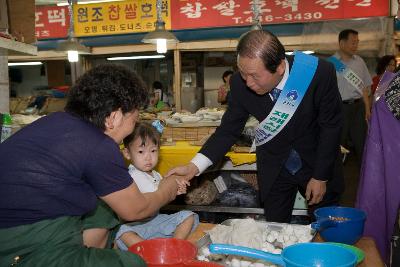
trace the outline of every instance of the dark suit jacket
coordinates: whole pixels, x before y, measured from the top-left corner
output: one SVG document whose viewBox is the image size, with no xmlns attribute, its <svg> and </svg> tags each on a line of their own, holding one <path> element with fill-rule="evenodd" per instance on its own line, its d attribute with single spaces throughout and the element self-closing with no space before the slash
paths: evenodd
<svg viewBox="0 0 400 267">
<path fill-rule="evenodd" d="M 262 199 L 265 198 L 289 155 L 290 149 L 295 149 L 299 154 L 303 163 L 308 165 L 312 171 L 306 179 L 313 177 L 320 180 L 329 180 L 328 188 L 339 193 L 343 191 L 343 175 L 335 167 L 341 164 L 338 160 L 340 145 L 340 138 L 343 118 L 341 98 L 338 89 L 335 70 L 332 64 L 320 59 L 316 72 L 302 101 L 295 114 L 285 127 L 272 140 L 261 146 L 257 147 L 256 153 L 257 157 L 258 181 Z M 263 121 L 271 111 L 274 104 L 268 94 L 258 95 L 248 88 L 238 72 L 231 77 L 231 96 L 227 110 L 222 119 L 221 124 L 200 151 L 214 163 L 219 162 L 239 137 L 249 116 L 253 115 L 259 122 Z M 293 63 L 293 57 L 288 57 L 290 69 Z"/>
</svg>

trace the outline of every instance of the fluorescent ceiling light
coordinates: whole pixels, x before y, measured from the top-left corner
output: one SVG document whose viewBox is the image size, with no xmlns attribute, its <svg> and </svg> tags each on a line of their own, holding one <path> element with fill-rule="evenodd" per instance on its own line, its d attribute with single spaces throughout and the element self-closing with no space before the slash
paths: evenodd
<svg viewBox="0 0 400 267">
<path fill-rule="evenodd" d="M 70 62 L 78 62 L 79 60 L 79 55 L 78 51 L 73 50 L 70 50 L 68 51 L 67 52 L 68 61 Z"/>
<path fill-rule="evenodd" d="M 165 39 L 157 39 L 157 48 L 156 46 L 157 53 L 162 54 L 167 52 L 167 40 Z"/>
<path fill-rule="evenodd" d="M 40 62 L 15 62 L 13 63 L 8 63 L 8 66 L 26 66 L 41 65 L 44 63 Z"/>
<path fill-rule="evenodd" d="M 122 57 L 112 57 L 106 59 L 108 60 L 127 60 L 144 59 L 150 59 L 161 58 L 165 58 L 165 55 L 150 55 L 146 56 L 138 56 Z"/>
<path fill-rule="evenodd" d="M 114 2 L 123 1 L 121 0 L 94 0 L 92 1 L 79 1 L 77 2 L 78 6 L 80 4 L 90 4 L 99 3 L 110 2 Z M 64 2 L 66 3 L 57 3 L 57 6 L 67 6 L 69 5 L 68 2 Z"/>
<path fill-rule="evenodd" d="M 314 54 L 315 52 L 316 51 L 306 50 L 304 51 L 298 51 L 303 53 L 306 54 Z M 288 51 L 284 53 L 287 55 L 293 55 L 294 52 L 292 51 Z"/>
</svg>

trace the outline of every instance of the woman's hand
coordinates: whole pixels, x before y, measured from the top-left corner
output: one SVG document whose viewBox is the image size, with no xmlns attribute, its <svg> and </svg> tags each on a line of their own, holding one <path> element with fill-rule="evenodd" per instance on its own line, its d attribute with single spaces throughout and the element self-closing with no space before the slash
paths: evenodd
<svg viewBox="0 0 400 267">
<path fill-rule="evenodd" d="M 178 185 L 176 181 L 176 178 L 172 176 L 168 177 L 164 177 L 164 178 L 160 180 L 160 183 L 157 191 L 161 193 L 162 193 L 163 196 L 168 198 L 169 199 L 168 202 L 170 202 L 175 199 L 176 196 L 178 191 Z"/>
</svg>

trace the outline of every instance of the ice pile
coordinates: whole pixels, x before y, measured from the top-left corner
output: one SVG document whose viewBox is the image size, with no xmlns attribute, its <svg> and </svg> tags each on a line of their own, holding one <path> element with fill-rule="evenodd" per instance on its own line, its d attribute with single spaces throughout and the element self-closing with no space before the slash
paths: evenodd
<svg viewBox="0 0 400 267">
<path fill-rule="evenodd" d="M 313 237 L 313 231 L 309 225 L 301 225 L 274 223 L 259 221 L 252 219 L 237 219 L 231 221 L 230 225 L 218 225 L 208 232 L 211 239 L 212 243 L 216 243 L 229 244 L 253 248 L 276 254 L 280 254 L 285 247 L 298 243 L 310 242 Z M 264 261 L 236 256 L 232 256 L 215 255 L 210 253 L 207 246 L 200 248 L 198 258 L 199 260 L 223 262 L 226 266 L 239 267 L 264 267 L 275 266 Z"/>
</svg>

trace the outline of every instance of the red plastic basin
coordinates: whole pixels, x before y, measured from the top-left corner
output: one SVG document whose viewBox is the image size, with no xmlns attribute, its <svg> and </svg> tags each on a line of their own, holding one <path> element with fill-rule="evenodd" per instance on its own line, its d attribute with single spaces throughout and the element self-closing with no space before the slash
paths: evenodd
<svg viewBox="0 0 400 267">
<path fill-rule="evenodd" d="M 197 254 L 197 247 L 191 243 L 189 241 L 171 238 L 157 238 L 143 241 L 133 245 L 127 249 L 131 252 L 137 254 L 142 257 L 149 266 L 163 266 L 167 265 L 176 266 L 182 266 L 177 264 L 181 264 L 184 262 L 189 262 L 194 260 Z"/>
</svg>

